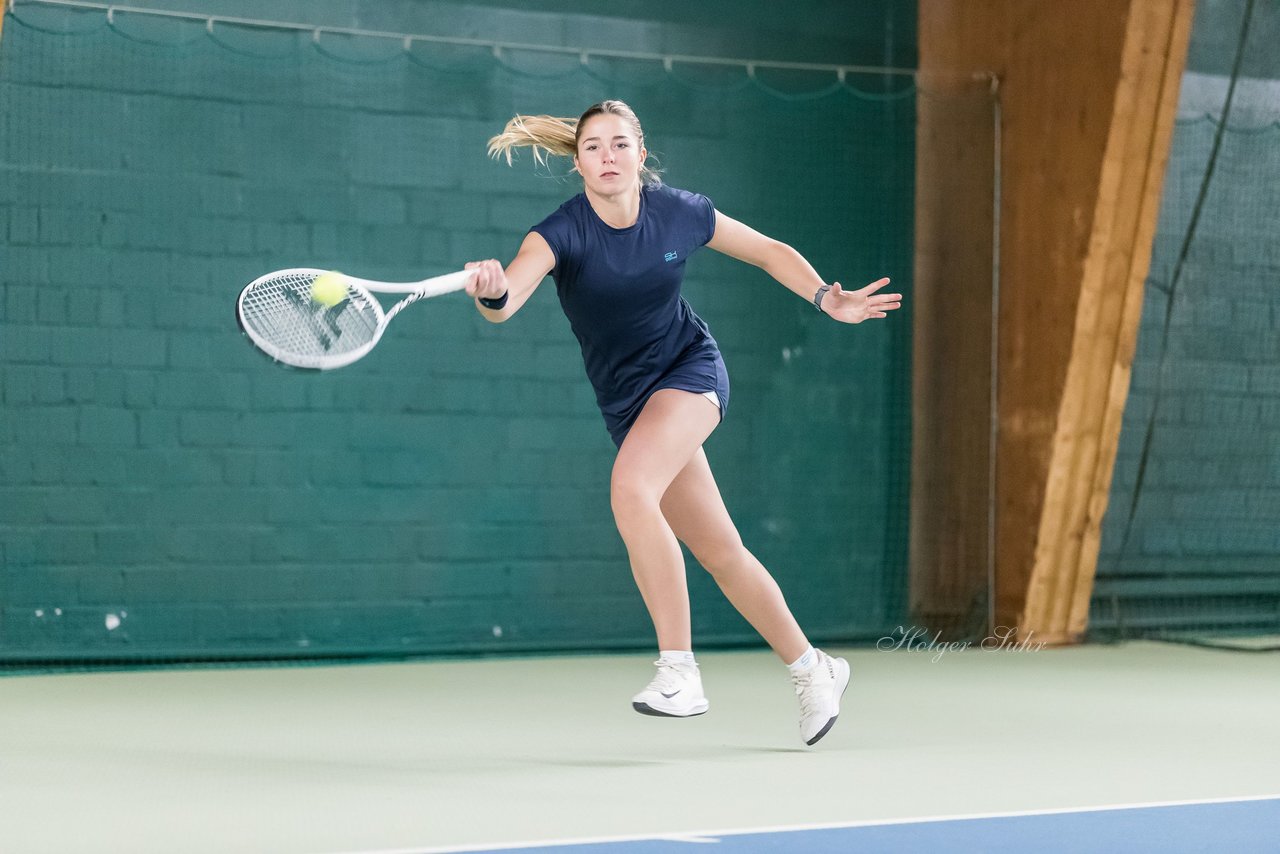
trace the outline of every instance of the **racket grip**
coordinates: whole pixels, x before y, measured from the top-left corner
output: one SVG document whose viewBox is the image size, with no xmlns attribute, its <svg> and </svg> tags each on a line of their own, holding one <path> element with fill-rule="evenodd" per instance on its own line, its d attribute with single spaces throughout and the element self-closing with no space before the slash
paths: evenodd
<svg viewBox="0 0 1280 854">
<path fill-rule="evenodd" d="M 425 280 L 419 284 L 424 296 L 434 296 L 464 289 L 476 273 L 471 270 L 463 270 Z"/>
</svg>

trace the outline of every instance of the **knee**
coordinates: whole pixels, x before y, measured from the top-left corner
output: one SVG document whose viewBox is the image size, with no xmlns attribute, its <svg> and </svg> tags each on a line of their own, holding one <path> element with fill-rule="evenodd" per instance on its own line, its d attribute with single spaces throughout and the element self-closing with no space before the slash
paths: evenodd
<svg viewBox="0 0 1280 854">
<path fill-rule="evenodd" d="M 610 489 L 611 506 L 616 520 L 622 522 L 649 513 L 660 513 L 659 503 L 661 498 L 652 487 L 642 478 L 628 471 L 615 469 L 611 478 Z"/>
<path fill-rule="evenodd" d="M 749 555 L 740 538 L 736 536 L 721 538 L 715 542 L 701 545 L 694 556 L 707 572 L 717 579 L 725 578 L 735 573 Z"/>
</svg>

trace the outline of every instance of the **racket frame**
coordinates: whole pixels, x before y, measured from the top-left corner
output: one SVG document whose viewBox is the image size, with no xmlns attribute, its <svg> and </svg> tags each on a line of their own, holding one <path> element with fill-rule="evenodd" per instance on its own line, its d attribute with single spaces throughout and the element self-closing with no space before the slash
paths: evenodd
<svg viewBox="0 0 1280 854">
<path fill-rule="evenodd" d="M 260 284 L 271 279 L 288 276 L 316 278 L 331 271 L 313 268 L 287 268 L 262 275 L 244 287 L 236 301 L 236 320 L 241 330 L 257 349 L 277 363 L 305 370 L 329 370 L 346 366 L 360 359 L 372 350 L 395 315 L 414 302 L 464 289 L 474 275 L 474 271 L 463 270 L 414 282 L 384 282 L 340 274 L 349 292 L 344 302 L 358 299 L 368 304 L 377 320 L 371 339 L 363 345 L 334 356 L 303 357 L 277 346 L 269 339 L 258 334 L 244 319 L 243 308 L 246 297 Z M 374 293 L 401 294 L 405 297 L 385 311 Z M 316 323 L 324 323 L 324 313 L 335 308 L 316 308 Z"/>
</svg>

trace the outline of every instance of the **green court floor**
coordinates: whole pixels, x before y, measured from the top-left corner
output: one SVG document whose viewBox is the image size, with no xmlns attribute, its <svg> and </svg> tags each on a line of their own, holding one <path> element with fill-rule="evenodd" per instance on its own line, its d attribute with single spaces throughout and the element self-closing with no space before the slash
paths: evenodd
<svg viewBox="0 0 1280 854">
<path fill-rule="evenodd" d="M 766 652 L 701 653 L 699 657 L 712 710 L 700 719 L 653 719 L 632 713 L 628 698 L 651 676 L 651 656 L 636 654 L 316 667 L 93 673 L 0 678 L 0 852 L 275 852 L 279 854 L 406 850 L 449 846 L 919 817 L 1270 795 L 1280 793 L 1280 656 L 1138 643 L 1027 652 L 845 650 L 855 672 L 838 726 L 814 749 L 799 743 L 795 699 L 783 666 Z"/>
</svg>

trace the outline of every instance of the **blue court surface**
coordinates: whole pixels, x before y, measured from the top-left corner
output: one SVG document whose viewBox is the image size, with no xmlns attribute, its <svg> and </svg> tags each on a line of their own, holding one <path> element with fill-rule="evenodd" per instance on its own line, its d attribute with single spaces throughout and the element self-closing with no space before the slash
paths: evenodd
<svg viewBox="0 0 1280 854">
<path fill-rule="evenodd" d="M 1104 808 L 925 819 L 900 822 L 774 828 L 748 832 L 741 831 L 540 843 L 496 848 L 461 847 L 374 852 L 368 854 L 442 854 L 446 852 L 529 851 L 583 854 L 649 854 L 653 852 L 692 851 L 702 846 L 716 846 L 710 850 L 748 854 L 767 854 L 773 852 L 875 852 L 881 854 L 928 852 L 1035 852 L 1039 854 L 1079 854 L 1083 852 L 1158 852 L 1162 854 L 1189 854 L 1193 852 L 1280 852 L 1280 797 L 1125 806 Z"/>
</svg>

